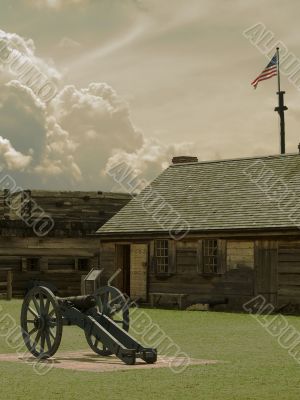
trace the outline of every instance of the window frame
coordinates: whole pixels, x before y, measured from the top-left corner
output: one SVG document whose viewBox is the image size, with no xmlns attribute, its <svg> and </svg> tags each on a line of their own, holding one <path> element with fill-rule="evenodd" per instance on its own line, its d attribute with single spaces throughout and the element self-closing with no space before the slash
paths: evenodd
<svg viewBox="0 0 300 400">
<path fill-rule="evenodd" d="M 31 272 L 40 272 L 40 270 L 41 262 L 40 257 L 36 257 L 32 256 L 34 257 L 27 257 L 26 260 L 26 271 Z"/>
<path fill-rule="evenodd" d="M 198 273 L 202 275 L 211 276 L 218 276 L 222 275 L 226 272 L 227 268 L 226 263 L 227 265 L 226 257 L 227 259 L 226 240 L 214 238 L 204 238 L 199 240 L 198 249 Z M 207 258 L 209 261 L 207 264 Z"/>
<path fill-rule="evenodd" d="M 165 275 L 170 273 L 169 268 L 170 270 L 169 251 L 170 251 L 169 240 L 165 239 L 156 239 L 154 242 L 154 246 L 155 270 L 156 274 L 161 275 Z"/>
<path fill-rule="evenodd" d="M 202 255 L 203 259 L 203 273 L 206 274 L 219 274 L 219 244 L 217 239 L 207 239 L 203 240 L 203 251 Z"/>
</svg>

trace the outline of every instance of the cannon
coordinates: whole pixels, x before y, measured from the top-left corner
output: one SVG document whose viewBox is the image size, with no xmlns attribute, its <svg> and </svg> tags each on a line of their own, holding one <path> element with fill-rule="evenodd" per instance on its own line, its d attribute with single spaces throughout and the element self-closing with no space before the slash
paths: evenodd
<svg viewBox="0 0 300 400">
<path fill-rule="evenodd" d="M 46 359 L 53 356 L 57 352 L 62 338 L 63 326 L 77 326 L 83 330 L 88 344 L 95 353 L 101 356 L 115 355 L 126 364 L 131 365 L 135 364 L 137 357 L 150 364 L 155 363 L 157 359 L 157 353 L 156 349 L 144 347 L 128 333 L 130 321 L 129 303 L 125 296 L 116 288 L 112 286 L 103 286 L 92 295 L 69 297 L 62 298 L 55 296 L 49 288 L 41 286 L 34 286 L 26 295 L 23 302 L 21 313 L 21 323 L 22 335 L 26 346 L 32 355 L 40 359 Z"/>
</svg>

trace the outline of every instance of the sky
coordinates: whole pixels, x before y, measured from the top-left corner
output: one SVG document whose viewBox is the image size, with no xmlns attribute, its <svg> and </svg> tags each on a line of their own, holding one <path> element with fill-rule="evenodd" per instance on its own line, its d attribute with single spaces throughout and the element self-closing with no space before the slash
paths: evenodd
<svg viewBox="0 0 300 400">
<path fill-rule="evenodd" d="M 118 190 L 119 185 L 108 176 L 109 169 L 119 163 L 127 163 L 138 176 L 150 181 L 170 164 L 174 155 L 194 155 L 200 160 L 225 159 L 279 153 L 279 120 L 274 108 L 277 104 L 277 78 L 261 82 L 255 91 L 250 83 L 268 63 L 267 55 L 242 33 L 258 23 L 286 48 L 289 54 L 300 58 L 299 23 L 300 3 L 295 0 L 284 2 L 277 0 L 46 0 L 0 0 L 0 158 L 1 174 L 9 174 L 21 188 L 61 190 Z M 287 73 L 281 76 L 282 87 L 286 92 L 286 142 L 287 152 L 296 152 L 300 137 L 300 92 Z"/>
</svg>

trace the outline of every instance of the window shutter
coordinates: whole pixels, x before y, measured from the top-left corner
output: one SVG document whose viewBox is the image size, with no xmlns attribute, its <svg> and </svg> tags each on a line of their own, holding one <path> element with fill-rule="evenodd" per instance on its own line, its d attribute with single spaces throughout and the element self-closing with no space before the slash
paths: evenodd
<svg viewBox="0 0 300 400">
<path fill-rule="evenodd" d="M 199 240 L 198 242 L 197 251 L 197 272 L 202 274 L 204 272 L 203 267 L 203 240 Z"/>
<path fill-rule="evenodd" d="M 151 241 L 149 247 L 149 251 L 150 269 L 150 273 L 155 273 L 156 271 L 156 265 L 155 248 L 155 242 L 153 241 Z"/>
<path fill-rule="evenodd" d="M 176 241 L 174 240 L 169 240 L 168 244 L 169 258 L 169 272 L 172 273 L 176 273 Z"/>
<path fill-rule="evenodd" d="M 218 273 L 223 274 L 226 272 L 227 268 L 227 262 L 226 257 L 227 259 L 227 244 L 226 240 L 223 240 L 219 239 L 218 242 Z"/>
</svg>

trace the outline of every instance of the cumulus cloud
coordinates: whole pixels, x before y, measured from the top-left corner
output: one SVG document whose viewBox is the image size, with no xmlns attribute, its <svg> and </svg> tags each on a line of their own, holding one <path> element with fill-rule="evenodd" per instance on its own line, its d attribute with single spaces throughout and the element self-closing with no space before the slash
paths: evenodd
<svg viewBox="0 0 300 400">
<path fill-rule="evenodd" d="M 9 73 L 14 77 L 16 74 L 23 75 L 29 66 L 35 66 L 51 80 L 55 81 L 57 83 L 61 79 L 61 75 L 54 65 L 53 61 L 50 59 L 46 60 L 36 55 L 36 50 L 34 42 L 32 39 L 26 39 L 15 33 L 11 33 L 0 30 L 0 71 Z M 15 51 L 7 54 L 7 49 Z"/>
<path fill-rule="evenodd" d="M 30 164 L 31 160 L 31 156 L 29 155 L 25 155 L 20 152 L 16 151 L 11 144 L 10 141 L 0 136 L 0 158 L 8 170 L 17 170 L 22 171 Z"/>
<path fill-rule="evenodd" d="M 17 177 L 23 181 L 27 186 L 35 188 L 92 190 L 99 189 L 110 190 L 114 184 L 105 172 L 114 163 L 125 161 L 129 163 L 136 173 L 147 179 L 152 179 L 168 164 L 173 155 L 190 152 L 190 145 L 183 144 L 162 145 L 158 140 L 147 139 L 131 120 L 129 105 L 112 87 L 105 83 L 94 82 L 81 89 L 73 85 L 64 85 L 61 81 L 61 88 L 50 102 L 45 103 L 32 88 L 20 81 L 8 70 L 6 75 L 1 74 L 0 83 L 0 162 L 4 168 L 18 173 Z M 53 79 L 60 80 L 59 71 L 37 56 L 33 41 L 22 38 L 15 34 L 6 34 L 1 31 L 2 34 L 36 65 L 50 74 Z"/>
<path fill-rule="evenodd" d="M 174 156 L 190 154 L 194 154 L 193 143 L 185 143 L 165 145 L 156 139 L 145 138 L 141 147 L 130 153 L 121 148 L 112 150 L 113 154 L 108 160 L 104 172 L 107 173 L 115 166 L 119 164 L 126 163 L 132 172 L 133 176 L 141 176 L 147 180 L 151 180 L 170 164 L 170 161 Z"/>
</svg>

